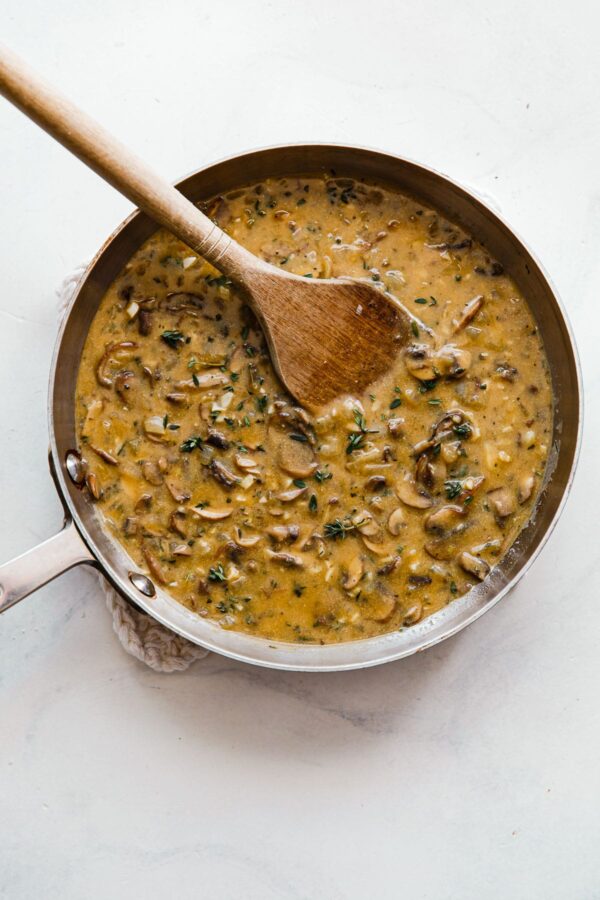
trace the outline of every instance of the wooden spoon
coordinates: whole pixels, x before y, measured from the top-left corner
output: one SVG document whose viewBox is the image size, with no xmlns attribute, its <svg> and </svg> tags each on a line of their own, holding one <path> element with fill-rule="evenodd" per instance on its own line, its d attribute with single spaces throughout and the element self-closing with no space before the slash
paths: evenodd
<svg viewBox="0 0 600 900">
<path fill-rule="evenodd" d="M 162 179 L 99 125 L 35 74 L 19 57 L 5 47 L 0 47 L 0 93 L 119 191 L 243 289 L 264 330 L 275 369 L 288 391 L 302 404 L 314 409 L 343 393 L 358 393 L 388 369 L 399 348 L 409 340 L 412 316 L 390 295 L 366 282 L 337 279 L 309 279 L 289 273 L 264 262 L 239 245 L 171 185 Z"/>
</svg>

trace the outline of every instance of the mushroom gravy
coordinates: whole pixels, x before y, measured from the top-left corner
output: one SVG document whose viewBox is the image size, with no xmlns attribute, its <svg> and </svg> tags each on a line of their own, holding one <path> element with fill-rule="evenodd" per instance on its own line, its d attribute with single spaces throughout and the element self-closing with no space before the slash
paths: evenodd
<svg viewBox="0 0 600 900">
<path fill-rule="evenodd" d="M 287 396 L 274 372 L 257 320 L 228 280 L 168 233 L 160 230 L 137 251 L 102 299 L 83 350 L 76 391 L 76 426 L 90 500 L 97 503 L 105 524 L 141 568 L 183 605 L 225 627 L 284 641 L 334 642 L 368 637 L 412 625 L 469 590 L 502 558 L 531 515 L 542 482 L 552 431 L 552 393 L 544 351 L 535 322 L 515 283 L 473 238 L 432 210 L 399 193 L 354 180 L 334 177 L 274 178 L 207 203 L 208 214 L 241 244 L 271 263 L 308 278 L 350 276 L 381 284 L 414 314 L 412 343 L 391 361 L 390 372 L 363 396 L 340 398 L 317 415 L 309 415 Z"/>
</svg>

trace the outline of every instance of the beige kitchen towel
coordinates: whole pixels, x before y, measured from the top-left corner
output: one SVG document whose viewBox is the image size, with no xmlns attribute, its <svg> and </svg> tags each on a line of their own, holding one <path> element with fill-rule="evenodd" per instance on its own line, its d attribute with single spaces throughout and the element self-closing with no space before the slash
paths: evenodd
<svg viewBox="0 0 600 900">
<path fill-rule="evenodd" d="M 125 651 L 155 671 L 167 673 L 186 670 L 192 663 L 209 655 L 209 651 L 185 639 L 161 625 L 150 616 L 135 608 L 109 584 L 103 576 L 93 573 L 99 579 L 99 583 L 106 602 L 106 606 L 112 617 L 114 631 Z M 59 322 L 62 318 L 87 265 L 81 265 L 65 278 L 57 292 L 59 300 Z"/>
</svg>

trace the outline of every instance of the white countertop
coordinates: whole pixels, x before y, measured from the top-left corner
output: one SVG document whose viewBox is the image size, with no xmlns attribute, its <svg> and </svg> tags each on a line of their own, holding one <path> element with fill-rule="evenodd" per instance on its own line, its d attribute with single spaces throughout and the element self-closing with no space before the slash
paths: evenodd
<svg viewBox="0 0 600 900">
<path fill-rule="evenodd" d="M 212 657 L 181 675 L 156 675 L 126 655 L 116 641 L 95 581 L 83 570 L 71 572 L 11 610 L 0 620 L 0 895 L 11 900 L 164 897 L 257 900 L 396 900 L 593 900 L 600 897 L 600 488 L 592 450 L 599 447 L 600 354 L 598 348 L 600 193 L 598 7 L 587 0 L 548 4 L 545 0 L 374 2 L 157 0 L 3 0 L 3 38 L 171 179 L 221 156 L 261 145 L 298 140 L 329 140 L 371 145 L 418 159 L 489 195 L 545 263 L 564 299 L 578 338 L 587 390 L 587 419 L 583 455 L 568 507 L 539 560 L 511 596 L 457 637 L 415 658 L 371 670 L 335 675 L 280 674 Z M 126 202 L 6 104 L 0 103 L 0 211 L 1 559 L 8 559 L 58 530 L 62 513 L 47 470 L 46 389 L 56 319 L 54 291 L 64 274 L 93 252 L 130 209 Z"/>
</svg>

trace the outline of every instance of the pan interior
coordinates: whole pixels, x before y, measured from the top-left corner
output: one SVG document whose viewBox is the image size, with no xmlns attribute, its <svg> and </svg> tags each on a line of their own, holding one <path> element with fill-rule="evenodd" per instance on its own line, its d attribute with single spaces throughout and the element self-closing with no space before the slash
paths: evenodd
<svg viewBox="0 0 600 900">
<path fill-rule="evenodd" d="M 223 161 L 191 175 L 177 185 L 194 202 L 270 177 L 326 172 L 373 181 L 408 194 L 437 209 L 475 235 L 507 269 L 523 291 L 542 334 L 552 376 L 555 401 L 553 446 L 545 485 L 534 516 L 488 580 L 463 597 L 413 627 L 366 640 L 322 646 L 277 643 L 224 629 L 191 613 L 159 588 L 155 597 L 147 597 L 129 581 L 133 563 L 121 546 L 115 543 L 103 529 L 93 508 L 65 472 L 65 456 L 75 445 L 74 392 L 81 351 L 92 320 L 105 291 L 133 253 L 156 230 L 153 222 L 140 212 L 131 216 L 103 246 L 83 277 L 60 333 L 54 357 L 50 391 L 50 418 L 51 444 L 59 483 L 78 526 L 115 587 L 164 624 L 193 641 L 230 656 L 258 664 L 291 669 L 333 670 L 372 665 L 413 653 L 456 632 L 492 606 L 520 577 L 534 558 L 551 529 L 568 491 L 577 454 L 580 426 L 580 386 L 573 340 L 559 303 L 541 268 L 511 230 L 478 200 L 442 176 L 409 161 L 368 150 L 324 145 L 296 145 L 257 151 Z"/>
</svg>

